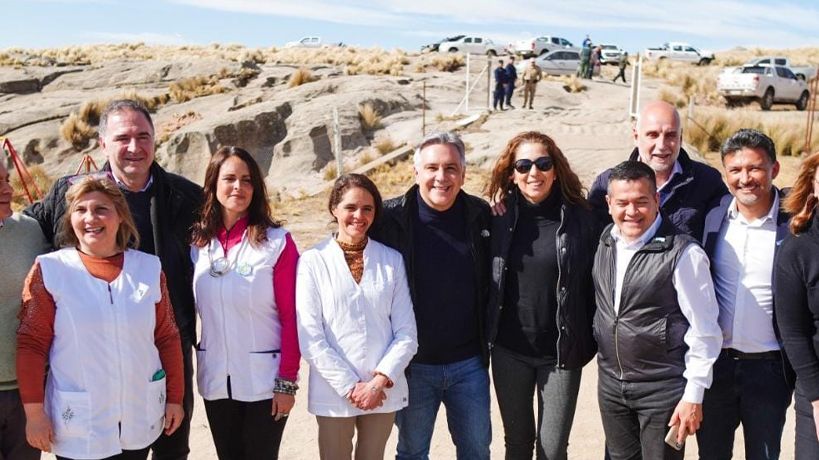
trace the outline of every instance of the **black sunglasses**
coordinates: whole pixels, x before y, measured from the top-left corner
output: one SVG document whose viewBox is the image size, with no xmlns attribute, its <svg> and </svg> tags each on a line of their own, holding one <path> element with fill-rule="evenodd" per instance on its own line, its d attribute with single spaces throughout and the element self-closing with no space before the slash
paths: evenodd
<svg viewBox="0 0 819 460">
<path fill-rule="evenodd" d="M 514 162 L 514 167 L 517 172 L 521 174 L 525 174 L 529 172 L 533 164 L 537 167 L 537 169 L 544 172 L 548 171 L 552 169 L 554 165 L 552 158 L 548 156 L 544 156 L 538 158 L 533 161 L 528 159 L 521 159 Z"/>
</svg>

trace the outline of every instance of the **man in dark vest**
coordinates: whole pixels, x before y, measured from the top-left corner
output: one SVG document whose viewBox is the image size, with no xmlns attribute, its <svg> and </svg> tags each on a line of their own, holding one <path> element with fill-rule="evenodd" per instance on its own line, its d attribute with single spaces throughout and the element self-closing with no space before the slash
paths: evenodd
<svg viewBox="0 0 819 460">
<path fill-rule="evenodd" d="M 723 349 L 714 367 L 714 380 L 703 400 L 704 419 L 702 429 L 696 434 L 701 460 L 732 458 L 735 430 L 741 423 L 744 433 L 745 457 L 751 459 L 778 459 L 780 454 L 781 440 L 787 409 L 791 402 L 795 376 L 783 352 L 782 343 L 774 318 L 773 267 L 780 244 L 789 233 L 789 215 L 779 206 L 785 195 L 772 184 L 779 171 L 774 142 L 763 133 L 750 129 L 741 129 L 726 141 L 720 151 L 730 194 L 725 195 L 719 207 L 713 209 L 706 217 L 703 246 L 711 261 L 711 267 L 719 308 L 719 323 L 723 333 Z"/>
<path fill-rule="evenodd" d="M 702 420 L 702 402 L 705 389 L 711 385 L 712 367 L 720 352 L 722 337 L 717 321 L 718 309 L 706 254 L 693 238 L 683 233 L 661 214 L 654 170 L 646 164 L 627 160 L 613 168 L 609 174 L 606 200 L 614 222 L 602 233 L 593 268 L 597 309 L 593 327 L 598 346 L 598 398 L 609 455 L 613 459 L 682 459 L 684 439 L 697 431 Z M 680 448 L 675 450 L 664 442 L 669 427 L 677 432 L 670 441 Z"/>
</svg>

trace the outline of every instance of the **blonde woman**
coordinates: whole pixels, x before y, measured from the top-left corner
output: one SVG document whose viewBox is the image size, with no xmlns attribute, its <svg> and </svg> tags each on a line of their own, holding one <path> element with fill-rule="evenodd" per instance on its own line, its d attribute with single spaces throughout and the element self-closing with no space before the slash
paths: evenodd
<svg viewBox="0 0 819 460">
<path fill-rule="evenodd" d="M 112 179 L 86 177 L 71 186 L 66 194 L 67 207 L 60 237 L 63 249 L 38 257 L 27 278 L 24 290 L 17 350 L 18 380 L 27 420 L 26 431 L 28 442 L 38 449 L 56 454 L 58 459 L 146 459 L 150 445 L 163 432 L 172 434 L 182 422 L 183 370 L 180 338 L 168 297 L 165 278 L 158 258 L 129 248 L 138 245 L 138 234 L 125 199 Z M 46 377 L 46 362 L 50 368 Z"/>
</svg>

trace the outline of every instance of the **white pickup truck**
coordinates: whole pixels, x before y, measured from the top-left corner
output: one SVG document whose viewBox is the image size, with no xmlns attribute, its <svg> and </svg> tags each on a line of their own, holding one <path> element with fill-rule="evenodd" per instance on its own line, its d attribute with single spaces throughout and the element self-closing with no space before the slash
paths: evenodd
<svg viewBox="0 0 819 460">
<path fill-rule="evenodd" d="M 787 57 L 777 56 L 763 56 L 746 62 L 743 66 L 760 66 L 769 65 L 784 66 L 790 68 L 797 78 L 804 80 L 809 81 L 816 77 L 818 68 L 809 66 L 800 66 L 792 65 L 790 61 Z"/>
<path fill-rule="evenodd" d="M 345 45 L 341 42 L 337 43 L 323 43 L 321 37 L 317 36 L 309 36 L 299 39 L 301 40 L 288 42 L 284 46 L 284 48 L 309 48 L 332 47 L 341 47 Z"/>
<path fill-rule="evenodd" d="M 759 66 L 752 65 L 736 68 L 732 71 L 720 73 L 717 82 L 717 90 L 725 99 L 729 107 L 740 105 L 753 101 L 758 101 L 762 110 L 769 110 L 774 103 L 781 103 L 794 104 L 798 110 L 805 110 L 810 96 L 806 81 L 797 78 L 793 72 L 787 67 L 781 66 L 763 65 Z"/>
<path fill-rule="evenodd" d="M 573 43 L 564 38 L 552 36 L 542 36 L 518 41 L 510 46 L 515 53 L 525 58 L 542 55 L 551 51 L 562 48 L 569 49 L 576 51 L 581 51 L 578 47 L 574 46 Z"/>
<path fill-rule="evenodd" d="M 669 42 L 658 48 L 646 48 L 644 51 L 644 57 L 650 60 L 660 60 L 667 59 L 673 61 L 679 61 L 695 63 L 699 65 L 709 65 L 715 58 L 714 53 L 707 50 L 701 50 L 694 47 L 687 43 L 681 42 Z"/>
</svg>

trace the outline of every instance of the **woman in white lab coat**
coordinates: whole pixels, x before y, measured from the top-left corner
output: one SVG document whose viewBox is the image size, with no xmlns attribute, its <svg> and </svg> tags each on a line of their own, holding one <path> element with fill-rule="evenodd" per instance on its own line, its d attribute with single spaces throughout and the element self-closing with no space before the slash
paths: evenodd
<svg viewBox="0 0 819 460">
<path fill-rule="evenodd" d="M 393 424 L 395 412 L 408 404 L 408 389 L 404 371 L 417 349 L 416 325 L 403 260 L 398 252 L 368 238 L 367 232 L 381 209 L 382 199 L 376 187 L 365 175 L 347 174 L 337 180 L 331 193 L 328 208 L 338 226 L 337 233 L 304 253 L 299 261 L 296 294 L 298 333 L 301 353 L 310 366 L 308 411 L 317 416 L 321 459 L 351 459 L 353 453 L 352 438 L 357 430 L 356 458 L 383 458 L 385 445 Z"/>
</svg>

